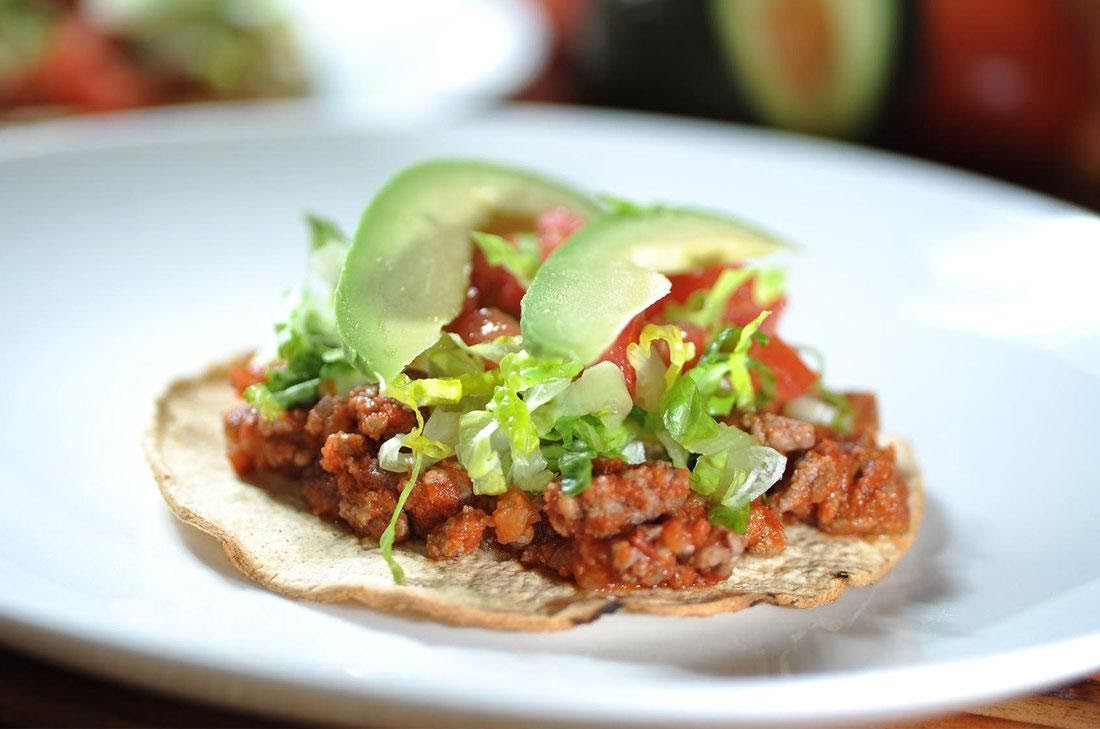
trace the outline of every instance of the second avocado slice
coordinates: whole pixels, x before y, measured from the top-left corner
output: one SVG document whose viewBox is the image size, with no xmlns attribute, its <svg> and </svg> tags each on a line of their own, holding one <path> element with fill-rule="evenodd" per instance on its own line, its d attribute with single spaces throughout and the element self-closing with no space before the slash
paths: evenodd
<svg viewBox="0 0 1100 729">
<path fill-rule="evenodd" d="M 781 240 L 742 222 L 716 213 L 677 208 L 653 207 L 606 213 L 579 230 L 551 255 L 536 274 L 522 302 L 521 325 L 525 348 L 532 354 L 592 363 L 610 346 L 631 319 L 670 292 L 670 281 L 662 274 L 685 272 L 700 266 L 722 263 L 737 263 L 788 247 Z"/>
</svg>

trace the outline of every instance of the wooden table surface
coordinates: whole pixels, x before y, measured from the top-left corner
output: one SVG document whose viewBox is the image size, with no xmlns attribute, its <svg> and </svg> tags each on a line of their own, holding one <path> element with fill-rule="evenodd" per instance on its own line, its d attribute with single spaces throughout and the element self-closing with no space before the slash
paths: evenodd
<svg viewBox="0 0 1100 729">
<path fill-rule="evenodd" d="M 228 711 L 220 708 L 166 698 L 150 692 L 124 687 L 53 666 L 0 648 L 0 727 L 48 726 L 53 727 L 274 727 L 288 725 L 274 718 Z M 1090 679 L 1055 690 L 964 713 L 887 727 L 882 729 L 1034 729 L 1038 727 L 1059 727 L 1065 729 L 1100 729 L 1100 673 Z"/>
</svg>

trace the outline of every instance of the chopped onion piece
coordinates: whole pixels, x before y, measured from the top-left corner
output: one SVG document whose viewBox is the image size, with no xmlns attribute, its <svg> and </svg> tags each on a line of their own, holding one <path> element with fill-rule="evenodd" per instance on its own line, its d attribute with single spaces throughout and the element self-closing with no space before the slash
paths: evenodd
<svg viewBox="0 0 1100 729">
<path fill-rule="evenodd" d="M 839 413 L 836 407 L 816 397 L 809 395 L 802 395 L 785 404 L 783 410 L 785 415 L 807 422 L 829 426 L 834 423 Z"/>
</svg>

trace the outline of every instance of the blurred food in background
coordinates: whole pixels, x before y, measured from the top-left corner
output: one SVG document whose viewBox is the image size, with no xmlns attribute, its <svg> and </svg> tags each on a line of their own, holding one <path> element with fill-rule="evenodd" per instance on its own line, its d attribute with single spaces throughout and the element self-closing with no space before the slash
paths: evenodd
<svg viewBox="0 0 1100 729">
<path fill-rule="evenodd" d="M 0 0 L 0 114 L 28 117 L 87 111 L 107 111 L 168 102 L 289 96 L 305 91 L 306 79 L 287 16 L 267 0 L 87 0 L 81 3 L 63 0 Z"/>
<path fill-rule="evenodd" d="M 534 89 L 538 98 L 554 98 L 544 91 L 567 85 L 566 98 L 591 103 L 736 120 L 855 140 L 966 166 L 1100 206 L 1100 0 L 660 0 L 542 0 L 560 32 L 556 71 L 569 81 L 545 79 Z"/>
<path fill-rule="evenodd" d="M 443 117 L 447 112 L 521 93 L 518 98 L 642 109 L 740 121 L 853 140 L 961 165 L 1038 188 L 1100 209 L 1100 0 L 460 0 L 29 0 L 0 0 L 0 121 L 186 101 L 282 97 L 306 93 L 376 117 Z"/>
<path fill-rule="evenodd" d="M 381 119 L 440 116 L 518 92 L 538 74 L 547 57 L 551 33 L 538 3 L 531 0 L 223 0 L 0 0 L 0 122 L 72 113 L 108 111 L 164 103 L 282 97 L 307 93 L 333 106 Z"/>
</svg>

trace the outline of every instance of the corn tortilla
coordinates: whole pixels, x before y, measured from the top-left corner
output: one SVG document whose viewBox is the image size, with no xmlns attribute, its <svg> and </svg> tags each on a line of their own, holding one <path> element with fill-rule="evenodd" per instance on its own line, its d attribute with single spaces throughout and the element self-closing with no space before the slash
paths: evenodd
<svg viewBox="0 0 1100 729">
<path fill-rule="evenodd" d="M 787 525 L 788 547 L 776 557 L 743 556 L 727 581 L 706 588 L 635 590 L 618 594 L 583 592 L 569 583 L 526 568 L 508 556 L 484 548 L 458 560 L 432 561 L 416 543 L 398 545 L 394 552 L 405 570 L 405 584 L 396 586 L 377 545 L 307 512 L 291 482 L 274 480 L 259 484 L 241 481 L 227 460 L 220 414 L 237 401 L 228 381 L 228 364 L 220 364 L 195 377 L 180 379 L 169 386 L 156 403 L 154 418 L 145 439 L 146 455 L 165 500 L 180 519 L 220 540 L 231 562 L 248 577 L 285 596 L 320 601 L 355 601 L 389 613 L 421 616 L 452 624 L 508 630 L 547 631 L 565 629 L 619 609 L 644 613 L 696 616 L 739 610 L 761 602 L 805 608 L 833 602 L 848 585 L 869 585 L 885 575 L 914 542 L 923 512 L 923 487 L 911 451 L 904 442 L 893 438 L 901 471 L 910 486 L 910 528 L 905 534 L 870 538 L 834 537 L 804 524 Z"/>
</svg>

